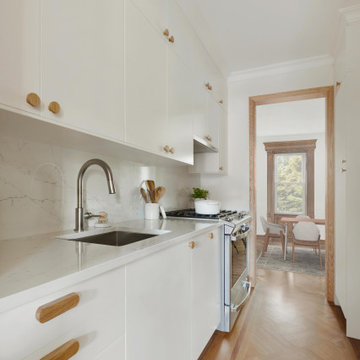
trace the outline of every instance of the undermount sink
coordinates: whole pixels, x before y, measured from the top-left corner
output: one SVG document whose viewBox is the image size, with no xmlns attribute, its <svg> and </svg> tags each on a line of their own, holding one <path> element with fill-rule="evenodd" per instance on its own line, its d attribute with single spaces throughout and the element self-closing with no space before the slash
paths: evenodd
<svg viewBox="0 0 360 360">
<path fill-rule="evenodd" d="M 67 240 L 77 241 L 81 242 L 92 243 L 115 246 L 123 246 L 149 238 L 154 237 L 159 235 L 157 234 L 152 234 L 142 233 L 123 231 L 112 231 L 110 232 L 97 234 L 76 238 L 68 238 Z"/>
</svg>

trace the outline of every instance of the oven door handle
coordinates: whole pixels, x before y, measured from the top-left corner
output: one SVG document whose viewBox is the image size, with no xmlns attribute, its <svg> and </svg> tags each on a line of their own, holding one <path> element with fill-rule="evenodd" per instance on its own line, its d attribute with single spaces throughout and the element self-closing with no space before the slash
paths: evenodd
<svg viewBox="0 0 360 360">
<path fill-rule="evenodd" d="M 249 296 L 251 292 L 251 282 L 247 281 L 243 281 L 243 287 L 247 287 L 247 293 L 244 299 L 238 304 L 231 304 L 231 311 L 234 312 L 238 312 L 242 306 Z"/>
<path fill-rule="evenodd" d="M 230 239 L 232 240 L 230 241 L 238 241 L 236 240 L 240 238 L 242 239 L 247 237 L 250 232 L 250 227 L 246 232 L 242 233 L 234 234 L 236 235 L 231 235 Z"/>
</svg>

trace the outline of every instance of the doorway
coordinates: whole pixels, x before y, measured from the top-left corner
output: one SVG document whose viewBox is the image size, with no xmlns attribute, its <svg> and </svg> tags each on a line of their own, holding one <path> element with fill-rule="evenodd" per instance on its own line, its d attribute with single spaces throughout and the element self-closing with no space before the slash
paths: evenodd
<svg viewBox="0 0 360 360">
<path fill-rule="evenodd" d="M 325 115 L 325 152 L 326 156 L 325 165 L 325 235 L 326 241 L 325 245 L 326 253 L 326 297 L 328 301 L 334 302 L 334 90 L 332 86 L 287 92 L 249 97 L 249 133 L 250 177 L 249 181 L 250 185 L 250 210 L 253 220 L 251 225 L 250 258 L 250 266 L 249 273 L 252 283 L 256 283 L 256 265 L 257 249 L 256 244 L 257 216 L 257 210 L 256 198 L 257 194 L 256 179 L 256 137 L 257 139 L 256 129 L 257 107 L 263 105 L 278 104 L 288 102 L 316 99 L 324 99 Z M 311 213 L 311 203 L 305 199 L 303 206 L 310 206 Z M 271 207 L 275 200 L 269 199 Z M 308 194 L 311 194 L 311 190 Z"/>
</svg>

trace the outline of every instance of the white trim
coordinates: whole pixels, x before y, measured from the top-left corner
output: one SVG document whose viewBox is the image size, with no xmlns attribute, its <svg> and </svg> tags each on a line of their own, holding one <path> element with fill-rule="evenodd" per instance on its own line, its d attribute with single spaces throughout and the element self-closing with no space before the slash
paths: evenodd
<svg viewBox="0 0 360 360">
<path fill-rule="evenodd" d="M 356 5 L 344 8 L 343 8 L 339 10 L 341 18 L 343 19 L 346 24 L 354 23 L 355 22 L 360 21 L 360 5 Z"/>
<path fill-rule="evenodd" d="M 297 71 L 329 65 L 334 65 L 334 58 L 329 55 L 321 55 L 323 56 L 318 56 L 306 58 L 285 62 L 275 64 L 241 71 L 237 71 L 230 73 L 228 79 L 228 83 L 254 78 L 274 75 L 291 72 Z"/>
</svg>

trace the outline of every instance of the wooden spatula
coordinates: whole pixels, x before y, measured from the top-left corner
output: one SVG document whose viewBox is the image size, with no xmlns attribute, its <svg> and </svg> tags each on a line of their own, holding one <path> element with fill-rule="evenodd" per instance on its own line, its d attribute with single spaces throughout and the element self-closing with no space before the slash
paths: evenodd
<svg viewBox="0 0 360 360">
<path fill-rule="evenodd" d="M 146 191 L 142 188 L 140 188 L 140 193 L 141 191 L 142 196 L 144 199 L 147 204 L 149 202 L 147 196 Z"/>
<path fill-rule="evenodd" d="M 155 182 L 152 180 L 146 180 L 146 184 L 148 191 L 150 199 L 152 203 L 156 202 L 155 197 Z"/>
<path fill-rule="evenodd" d="M 166 192 L 166 188 L 162 186 L 160 186 L 155 189 L 155 201 L 158 202 L 165 193 Z"/>
</svg>

